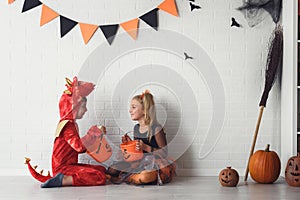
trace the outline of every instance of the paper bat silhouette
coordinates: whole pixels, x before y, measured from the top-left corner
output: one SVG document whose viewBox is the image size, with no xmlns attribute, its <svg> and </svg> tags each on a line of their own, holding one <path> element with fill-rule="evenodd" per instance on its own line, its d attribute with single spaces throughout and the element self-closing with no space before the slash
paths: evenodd
<svg viewBox="0 0 300 200">
<path fill-rule="evenodd" d="M 201 9 L 201 7 L 190 2 L 190 7 L 192 12 L 194 9 Z"/>
<path fill-rule="evenodd" d="M 184 51 L 185 60 L 189 59 L 193 59 L 194 58 L 190 56 L 185 52 Z"/>
<path fill-rule="evenodd" d="M 233 16 L 231 19 L 232 23 L 231 22 L 231 27 L 235 26 L 236 27 L 241 27 L 241 26 L 236 20 Z"/>
</svg>

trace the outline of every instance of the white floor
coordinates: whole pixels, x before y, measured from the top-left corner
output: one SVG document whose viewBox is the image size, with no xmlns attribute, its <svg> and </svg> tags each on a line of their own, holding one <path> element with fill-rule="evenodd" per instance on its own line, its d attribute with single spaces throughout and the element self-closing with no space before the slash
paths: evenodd
<svg viewBox="0 0 300 200">
<path fill-rule="evenodd" d="M 90 187 L 72 187 L 54 188 L 40 189 L 40 184 L 30 177 L 28 176 L 22 176 L 6 177 L 2 176 L 0 179 L 0 200 L 44 200 L 53 199 L 57 200 L 61 199 L 66 200 L 76 200 L 93 199 L 102 200 L 106 199 L 115 200 L 131 200 L 158 199 L 163 200 L 180 199 L 184 200 L 197 199 L 205 199 L 216 200 L 220 199 L 224 200 L 235 199 L 275 200 L 279 199 L 296 200 L 300 200 L 300 187 L 292 187 L 287 185 L 283 178 L 281 178 L 273 184 L 257 184 L 250 180 L 247 183 L 243 182 L 242 176 L 237 187 L 230 188 L 220 186 L 218 179 L 218 177 L 176 177 L 171 183 L 161 186 L 134 186 L 125 184 L 117 185 L 113 185 L 109 184 L 104 186 Z"/>
</svg>

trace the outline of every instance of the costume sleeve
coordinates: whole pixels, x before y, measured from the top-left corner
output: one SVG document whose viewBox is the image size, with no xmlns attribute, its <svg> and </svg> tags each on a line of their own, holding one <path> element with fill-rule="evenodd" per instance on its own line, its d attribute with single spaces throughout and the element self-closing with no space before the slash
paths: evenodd
<svg viewBox="0 0 300 200">
<path fill-rule="evenodd" d="M 165 132 L 163 131 L 162 127 L 156 127 L 155 130 L 155 138 L 159 148 L 162 148 L 166 146 L 167 145 L 166 136 Z"/>
<path fill-rule="evenodd" d="M 76 151 L 80 153 L 84 153 L 86 150 L 86 149 L 82 142 L 78 132 L 76 128 L 75 124 L 69 122 L 65 125 L 64 130 L 64 138 L 67 143 Z"/>
<path fill-rule="evenodd" d="M 159 148 L 158 149 L 157 153 L 160 157 L 164 158 L 168 155 L 168 151 L 167 144 L 166 135 L 163 129 L 161 128 L 163 127 L 156 127 L 155 130 L 155 134 L 154 136 L 157 144 Z"/>
<path fill-rule="evenodd" d="M 138 124 L 136 124 L 133 129 L 133 136 L 134 140 L 139 139 L 137 136 L 138 131 L 139 127 Z"/>
</svg>

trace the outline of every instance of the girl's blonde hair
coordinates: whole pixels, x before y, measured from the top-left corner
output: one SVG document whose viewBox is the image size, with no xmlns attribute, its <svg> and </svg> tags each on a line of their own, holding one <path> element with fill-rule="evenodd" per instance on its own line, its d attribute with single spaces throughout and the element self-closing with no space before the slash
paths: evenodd
<svg viewBox="0 0 300 200">
<path fill-rule="evenodd" d="M 153 96 L 150 92 L 146 90 L 145 92 L 140 95 L 137 95 L 132 98 L 133 100 L 137 100 L 142 105 L 142 109 L 144 110 L 145 125 L 149 126 L 148 127 L 148 132 L 147 137 L 149 141 L 150 142 L 153 135 L 152 125 L 156 123 L 157 123 L 156 113 L 155 104 Z"/>
</svg>

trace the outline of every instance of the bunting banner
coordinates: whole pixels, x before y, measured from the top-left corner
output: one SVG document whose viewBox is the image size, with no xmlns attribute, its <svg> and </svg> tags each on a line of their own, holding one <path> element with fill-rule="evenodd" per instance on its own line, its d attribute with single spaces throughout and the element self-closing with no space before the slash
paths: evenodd
<svg viewBox="0 0 300 200">
<path fill-rule="evenodd" d="M 40 21 L 40 26 L 42 26 L 47 23 L 51 21 L 60 15 L 56 12 L 52 10 L 52 9 L 45 5 L 42 5 L 42 9 Z"/>
<path fill-rule="evenodd" d="M 98 28 L 98 25 L 94 25 L 90 24 L 79 23 L 81 32 L 84 40 L 84 43 L 87 44 Z"/>
<path fill-rule="evenodd" d="M 61 38 L 65 36 L 63 35 L 65 35 L 79 23 L 63 16 L 60 16 L 60 26 Z"/>
<path fill-rule="evenodd" d="M 130 20 L 126 22 L 120 24 L 121 27 L 135 40 L 137 39 L 137 32 L 139 24 L 139 20 L 137 17 L 136 19 Z"/>
<path fill-rule="evenodd" d="M 153 9 L 152 11 L 150 11 L 147 13 L 139 17 L 142 20 L 157 31 L 158 29 L 158 22 L 157 18 L 158 16 L 157 14 L 158 8 Z"/>
<path fill-rule="evenodd" d="M 148 12 L 136 18 L 117 24 L 98 25 L 85 23 L 86 22 L 78 22 L 60 14 L 53 10 L 42 2 L 38 0 L 25 0 L 22 9 L 22 13 L 42 5 L 40 20 L 40 26 L 43 26 L 53 20 L 59 17 L 60 21 L 60 37 L 63 38 L 67 34 L 78 24 L 79 24 L 80 29 L 84 43 L 87 44 L 99 28 L 102 32 L 109 45 L 113 45 L 112 44 L 116 36 L 120 26 L 132 39 L 136 40 L 138 35 L 138 31 L 140 23 L 140 20 L 151 27 L 158 32 L 158 11 L 161 10 L 167 13 L 177 17 L 179 16 L 175 0 L 165 0 L 159 5 L 155 8 Z M 8 0 L 8 4 L 12 4 L 15 0 Z"/>
<path fill-rule="evenodd" d="M 111 42 L 112 43 L 117 32 L 119 27 L 119 24 L 116 24 L 112 25 L 105 25 L 99 26 L 103 33 L 105 37 L 111 46 Z"/>
<path fill-rule="evenodd" d="M 42 4 L 39 0 L 25 0 L 23 6 L 22 13 L 27 11 L 38 6 Z"/>
</svg>

